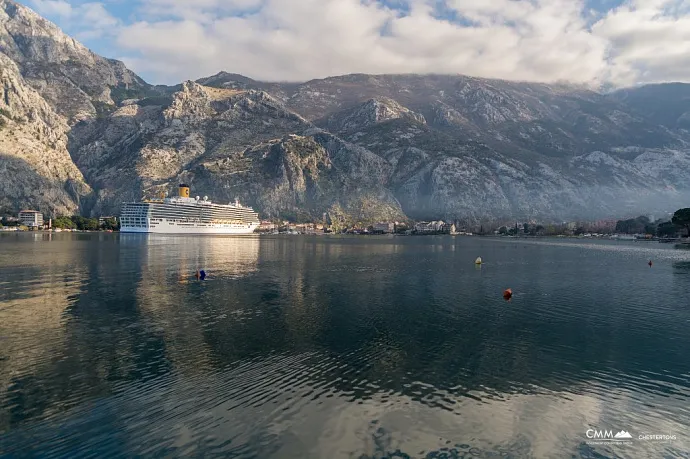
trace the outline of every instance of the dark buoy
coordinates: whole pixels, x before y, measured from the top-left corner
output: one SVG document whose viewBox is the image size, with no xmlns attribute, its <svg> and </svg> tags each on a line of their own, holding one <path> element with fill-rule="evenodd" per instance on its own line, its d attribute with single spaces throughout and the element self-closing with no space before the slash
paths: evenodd
<svg viewBox="0 0 690 459">
<path fill-rule="evenodd" d="M 503 296 L 506 301 L 510 300 L 511 299 L 513 294 L 511 289 L 509 288 L 503 292 Z"/>
<path fill-rule="evenodd" d="M 648 263 L 648 264 L 650 267 L 650 269 L 653 265 L 653 262 L 650 260 Z"/>
</svg>

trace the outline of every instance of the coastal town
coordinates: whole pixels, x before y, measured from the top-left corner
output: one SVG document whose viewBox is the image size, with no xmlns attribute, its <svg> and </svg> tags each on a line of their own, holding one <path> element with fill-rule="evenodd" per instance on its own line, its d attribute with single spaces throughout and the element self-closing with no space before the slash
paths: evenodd
<svg viewBox="0 0 690 459">
<path fill-rule="evenodd" d="M 337 228 L 326 223 L 304 222 L 299 223 L 286 220 L 262 220 L 254 233 L 262 235 L 312 235 L 335 234 L 364 235 L 444 235 L 467 236 L 532 237 L 554 237 L 605 238 L 623 240 L 654 241 L 676 241 L 687 244 L 690 234 L 688 209 L 681 209 L 657 219 L 653 215 L 622 219 L 608 219 L 593 221 L 546 223 L 536 221 L 492 222 L 468 224 L 458 220 L 452 221 L 435 220 L 431 221 L 402 221 L 380 222 L 368 225 L 360 224 Z M 43 231 L 58 232 L 101 231 L 115 232 L 119 230 L 120 222 L 118 216 L 103 216 L 96 218 L 90 218 L 79 216 L 47 218 L 40 212 L 35 210 L 23 210 L 14 215 L 5 215 L 0 220 L 0 231 Z"/>
</svg>

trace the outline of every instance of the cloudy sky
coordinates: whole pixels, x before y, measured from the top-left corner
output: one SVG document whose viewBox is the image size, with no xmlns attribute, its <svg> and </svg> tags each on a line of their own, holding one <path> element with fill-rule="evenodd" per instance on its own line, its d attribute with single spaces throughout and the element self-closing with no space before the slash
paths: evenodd
<svg viewBox="0 0 690 459">
<path fill-rule="evenodd" d="M 151 83 L 172 83 L 207 76 L 223 70 L 265 80 L 297 81 L 349 73 L 459 73 L 483 77 L 551 82 L 562 81 L 599 85 L 626 86 L 645 82 L 690 81 L 690 0 L 98 0 L 20 0 L 102 55 L 121 59 Z"/>
</svg>

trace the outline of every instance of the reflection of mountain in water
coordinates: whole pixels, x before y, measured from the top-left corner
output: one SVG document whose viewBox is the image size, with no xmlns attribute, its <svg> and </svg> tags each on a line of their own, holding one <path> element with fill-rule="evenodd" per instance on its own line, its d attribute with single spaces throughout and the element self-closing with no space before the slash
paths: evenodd
<svg viewBox="0 0 690 459">
<path fill-rule="evenodd" d="M 82 285 L 88 275 L 78 262 L 81 256 L 78 242 L 72 239 L 62 239 L 54 241 L 58 248 L 51 254 L 41 253 L 41 247 L 36 242 L 50 241 L 53 235 L 36 233 L 17 239 L 3 238 L 3 258 L 20 263 L 30 263 L 30 267 L 23 269 L 10 268 L 4 263 L 0 263 L 0 403 L 6 397 L 10 397 L 15 389 L 12 379 L 14 375 L 31 375 L 49 360 L 52 352 L 62 347 L 67 339 L 65 325 L 66 312 L 76 299 Z M 10 423 L 10 415 L 0 404 L 0 433 Z"/>
</svg>

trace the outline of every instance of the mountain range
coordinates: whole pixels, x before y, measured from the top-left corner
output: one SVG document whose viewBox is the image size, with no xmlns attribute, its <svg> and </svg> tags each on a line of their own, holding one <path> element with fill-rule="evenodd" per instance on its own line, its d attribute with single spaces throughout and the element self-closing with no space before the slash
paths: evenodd
<svg viewBox="0 0 690 459">
<path fill-rule="evenodd" d="M 588 219 L 686 208 L 690 199 L 690 85 L 680 83 L 652 85 L 602 93 L 578 86 L 492 80 L 459 75 L 347 75 L 299 83 L 262 82 L 227 72 L 173 86 L 154 86 L 144 81 L 121 62 L 98 56 L 30 9 L 10 0 L 0 1 L 0 214 L 33 207 L 49 214 L 118 215 L 121 203 L 173 192 L 178 182 L 190 182 L 194 194 L 207 195 L 216 202 L 239 200 L 258 209 L 262 217 L 313 220 L 327 217 L 349 223 L 396 219 L 455 219 L 473 221 L 516 218 L 545 220 Z"/>
</svg>

